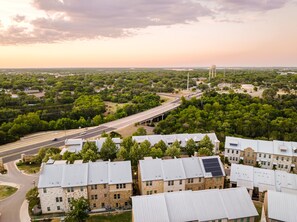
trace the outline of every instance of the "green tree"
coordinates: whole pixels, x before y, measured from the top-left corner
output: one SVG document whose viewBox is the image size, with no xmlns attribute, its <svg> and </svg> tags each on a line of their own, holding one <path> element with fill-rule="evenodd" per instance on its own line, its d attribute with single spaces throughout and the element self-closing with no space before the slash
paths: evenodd
<svg viewBox="0 0 297 222">
<path fill-rule="evenodd" d="M 200 148 L 198 151 L 198 155 L 201 156 L 212 156 L 213 154 L 208 148 L 204 147 Z"/>
<path fill-rule="evenodd" d="M 191 139 L 187 141 L 185 149 L 187 153 L 189 156 L 193 155 L 196 150 L 197 150 L 197 146 L 194 140 L 191 138 Z"/>
<path fill-rule="evenodd" d="M 121 146 L 125 148 L 127 151 L 129 153 L 132 146 L 134 145 L 135 141 L 133 141 L 131 136 L 124 138 L 121 144 Z"/>
<path fill-rule="evenodd" d="M 168 147 L 167 146 L 163 140 L 160 140 L 159 142 L 154 145 L 154 146 L 156 149 L 159 148 L 161 149 L 163 153 L 165 153 Z"/>
<path fill-rule="evenodd" d="M 130 158 L 129 152 L 127 151 L 125 147 L 122 146 L 119 150 L 117 154 L 117 159 L 122 160 L 129 160 Z"/>
<path fill-rule="evenodd" d="M 88 200 L 82 197 L 81 198 L 72 200 L 70 204 L 72 208 L 72 209 L 67 215 L 65 219 L 65 222 L 82 222 L 86 221 L 89 216 L 88 213 L 90 206 L 89 208 L 89 204 Z"/>
<path fill-rule="evenodd" d="M 162 158 L 163 157 L 163 153 L 161 149 L 159 148 L 152 147 L 150 153 L 150 155 L 154 158 Z"/>
<path fill-rule="evenodd" d="M 141 127 L 137 129 L 136 132 L 133 133 L 133 136 L 138 136 L 147 135 L 147 132 L 145 128 Z"/>
<path fill-rule="evenodd" d="M 28 200 L 29 204 L 29 209 L 31 209 L 35 206 L 40 204 L 40 200 L 38 196 L 39 196 L 38 189 L 39 188 L 35 187 L 31 189 L 26 193 L 26 200 Z"/>
<path fill-rule="evenodd" d="M 206 148 L 210 150 L 210 152 L 212 152 L 214 147 L 214 146 L 211 141 L 208 135 L 205 135 L 201 141 L 200 141 L 198 146 L 200 151 L 201 148 Z"/>
<path fill-rule="evenodd" d="M 265 89 L 262 94 L 262 97 L 267 100 L 273 100 L 277 94 L 277 91 L 276 90 L 272 88 L 267 88 L 269 89 Z"/>
<path fill-rule="evenodd" d="M 87 162 L 90 161 L 95 162 L 98 158 L 99 160 L 98 148 L 94 142 L 89 142 L 89 141 L 84 144 L 82 149 L 80 153 L 82 157 L 83 161 L 83 162 Z"/>
<path fill-rule="evenodd" d="M 174 157 L 180 157 L 181 151 L 181 149 L 176 146 L 172 144 L 169 148 L 168 147 L 165 153 L 166 156 L 169 156 L 173 158 Z"/>
<path fill-rule="evenodd" d="M 102 145 L 100 152 L 100 155 L 103 160 L 113 160 L 117 157 L 116 156 L 118 150 L 116 145 L 112 140 L 110 136 L 108 136 L 105 141 Z"/>
</svg>

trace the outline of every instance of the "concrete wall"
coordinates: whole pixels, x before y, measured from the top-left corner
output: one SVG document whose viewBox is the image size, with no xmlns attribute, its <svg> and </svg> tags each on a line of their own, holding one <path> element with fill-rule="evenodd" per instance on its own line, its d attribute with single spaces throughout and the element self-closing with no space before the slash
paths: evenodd
<svg viewBox="0 0 297 222">
<path fill-rule="evenodd" d="M 225 151 L 225 155 L 223 156 L 227 157 L 230 163 L 239 163 L 240 158 L 241 154 L 241 151 L 239 150 L 234 149 L 230 149 L 226 148 Z"/>
<path fill-rule="evenodd" d="M 146 195 L 151 192 L 154 194 L 155 193 L 163 193 L 164 191 L 164 184 L 163 180 L 156 180 L 152 181 L 152 186 L 148 185 L 147 187 L 146 182 L 145 180 L 145 182 L 141 182 L 141 187 L 140 194 L 142 195 Z"/>
<path fill-rule="evenodd" d="M 188 179 L 186 179 L 185 191 L 186 190 L 194 190 L 192 191 L 200 190 L 204 190 L 205 188 L 205 180 L 202 176 L 202 178 L 193 178 L 193 183 L 189 183 Z"/>
<path fill-rule="evenodd" d="M 81 197 L 88 199 L 88 197 L 87 190 L 88 192 L 87 186 L 84 186 L 80 187 L 73 187 L 74 192 L 68 192 L 67 188 L 63 188 L 63 192 L 65 197 L 65 212 L 68 212 L 70 209 L 70 205 L 71 199 L 77 199 Z M 68 201 L 68 198 L 70 198 L 70 201 Z"/>
<path fill-rule="evenodd" d="M 226 177 L 213 177 L 211 178 L 205 178 L 205 189 L 223 189 L 224 187 L 224 178 Z"/>
</svg>

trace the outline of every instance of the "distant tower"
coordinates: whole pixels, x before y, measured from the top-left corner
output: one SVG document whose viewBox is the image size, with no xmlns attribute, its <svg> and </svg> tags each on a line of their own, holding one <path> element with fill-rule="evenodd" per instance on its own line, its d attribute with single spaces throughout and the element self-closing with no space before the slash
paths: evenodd
<svg viewBox="0 0 297 222">
<path fill-rule="evenodd" d="M 189 91 L 189 74 L 188 72 L 187 79 L 187 91 Z"/>
<path fill-rule="evenodd" d="M 217 77 L 216 76 L 216 65 L 212 65 L 209 70 L 209 79 Z"/>
</svg>

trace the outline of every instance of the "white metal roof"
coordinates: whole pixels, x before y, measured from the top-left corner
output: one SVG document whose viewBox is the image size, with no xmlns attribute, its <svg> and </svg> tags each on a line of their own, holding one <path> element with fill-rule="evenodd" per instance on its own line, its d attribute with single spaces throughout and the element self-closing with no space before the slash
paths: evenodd
<svg viewBox="0 0 297 222">
<path fill-rule="evenodd" d="M 177 180 L 189 178 L 206 177 L 212 177 L 212 174 L 208 175 L 205 171 L 204 166 L 201 160 L 207 158 L 217 158 L 219 162 L 223 176 L 225 175 L 224 169 L 218 156 L 214 156 L 210 157 L 195 157 L 161 160 L 163 159 L 150 159 L 140 160 L 139 162 L 141 178 L 142 181 L 159 180 L 169 181 L 170 180 Z"/>
<path fill-rule="evenodd" d="M 133 213 L 134 222 L 170 222 L 165 198 L 164 194 L 156 194 L 154 195 L 140 196 L 136 196 L 132 197 Z"/>
<path fill-rule="evenodd" d="M 86 163 L 68 164 L 64 163 L 58 164 L 53 164 L 47 165 L 43 164 L 42 167 L 39 178 L 38 188 L 55 187 L 68 187 L 83 186 L 95 184 L 111 184 L 128 183 L 132 183 L 132 178 L 131 165 L 130 161 L 111 162 L 107 161 L 100 162 L 92 162 Z"/>
<path fill-rule="evenodd" d="M 258 187 L 260 192 L 268 190 L 275 190 L 281 192 L 283 192 L 287 190 L 291 192 L 293 191 L 297 191 L 297 175 L 288 173 L 284 171 L 266 169 L 260 168 L 256 168 L 251 166 L 236 164 L 232 164 L 231 167 L 230 182 L 237 182 L 237 185 L 245 187 L 249 189 L 253 189 L 253 187 Z"/>
<path fill-rule="evenodd" d="M 297 152 L 293 152 L 297 149 L 297 142 L 292 142 L 280 141 L 276 140 L 272 141 L 259 140 L 247 139 L 232 137 L 227 136 L 225 142 L 225 148 L 238 150 L 242 151 L 246 148 L 250 147 L 251 148 L 256 152 L 261 153 L 272 154 L 288 156 L 297 156 Z"/>
<path fill-rule="evenodd" d="M 87 176 L 88 178 L 88 164 L 84 164 L 78 163 L 76 164 L 68 164 L 64 165 L 63 170 L 63 175 L 61 185 L 61 187 L 71 187 L 82 186 L 86 186 L 88 181 Z"/>
<path fill-rule="evenodd" d="M 108 166 L 109 184 L 130 183 L 132 183 L 132 177 L 131 162 L 129 161 L 120 161 L 118 162 L 109 162 Z"/>
<path fill-rule="evenodd" d="M 186 177 L 182 162 L 182 160 L 180 159 L 168 159 L 162 161 L 162 166 L 164 181 L 172 180 L 176 180 L 185 179 Z"/>
<path fill-rule="evenodd" d="M 268 191 L 267 195 L 268 201 L 268 218 L 271 219 L 281 221 L 292 222 L 296 222 L 297 220 L 297 212 L 296 208 L 297 204 L 297 195 L 295 194 L 283 193 L 272 191 Z"/>
<path fill-rule="evenodd" d="M 133 215 L 134 222 L 155 222 L 168 221 L 172 222 L 201 221 L 209 221 L 219 219 L 227 219 L 229 220 L 257 216 L 258 214 L 248 193 L 245 188 L 231 188 L 233 189 L 219 190 L 217 189 L 213 190 L 191 191 L 174 192 L 151 195 L 132 197 Z"/>
</svg>

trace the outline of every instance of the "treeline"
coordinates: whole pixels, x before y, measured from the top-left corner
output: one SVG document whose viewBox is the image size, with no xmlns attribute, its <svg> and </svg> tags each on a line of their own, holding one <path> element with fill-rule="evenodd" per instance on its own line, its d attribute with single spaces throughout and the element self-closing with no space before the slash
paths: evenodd
<svg viewBox="0 0 297 222">
<path fill-rule="evenodd" d="M 224 141 L 226 136 L 234 136 L 272 140 L 274 139 L 292 141 L 297 141 L 297 95 L 283 95 L 276 98 L 265 99 L 253 98 L 246 94 L 219 94 L 213 91 L 207 93 L 200 99 L 193 98 L 189 101 L 183 100 L 181 107 L 174 111 L 169 115 L 155 127 L 155 133 L 161 134 L 180 133 L 211 132 L 215 132 L 220 141 Z"/>
<path fill-rule="evenodd" d="M 68 112 L 64 112 L 63 117 L 55 120 L 49 120 L 51 121 L 44 120 L 44 116 L 46 116 L 46 112 L 42 110 L 25 114 L 19 114 L 12 122 L 3 122 L 0 127 L 0 144 L 4 144 L 18 140 L 21 137 L 30 133 L 49 130 L 55 130 L 72 129 L 82 127 L 94 126 L 130 115 L 152 108 L 161 104 L 160 96 L 152 93 L 143 93 L 138 96 L 135 96 L 131 103 L 125 105 L 121 108 L 118 108 L 115 113 L 105 114 L 105 104 L 99 95 L 92 95 L 88 96 L 84 95 L 80 96 L 74 103 L 72 109 Z"/>
</svg>

